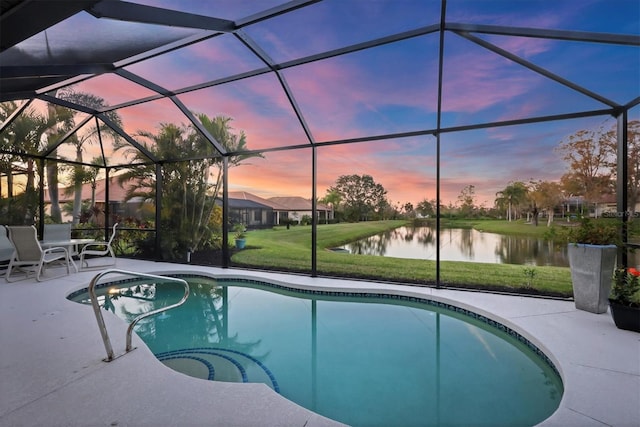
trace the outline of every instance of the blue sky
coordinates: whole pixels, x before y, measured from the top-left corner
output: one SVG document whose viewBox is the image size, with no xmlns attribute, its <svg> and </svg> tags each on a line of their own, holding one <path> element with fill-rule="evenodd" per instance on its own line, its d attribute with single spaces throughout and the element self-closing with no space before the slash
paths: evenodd
<svg viewBox="0 0 640 427">
<path fill-rule="evenodd" d="M 286 69 L 282 73 L 295 97 L 316 142 L 436 128 L 439 34 L 434 33 L 379 47 Z M 448 127 L 601 109 L 606 105 L 546 78 L 451 31 L 445 37 L 442 127 Z M 566 168 L 554 149 L 560 141 L 581 129 L 613 126 L 612 118 L 602 117 L 442 134 L 442 194 L 445 202 L 454 200 L 464 185 L 475 185 L 479 202 L 491 205 L 496 192 L 515 180 L 558 180 Z M 430 0 L 328 0 L 243 29 L 275 62 L 281 62 L 439 22 L 440 1 Z M 502 36 L 475 35 L 484 40 L 617 103 L 624 104 L 640 95 L 640 53 L 638 47 Z M 633 0 L 447 0 L 447 22 L 630 34 L 640 34 L 640 2 Z M 417 203 L 424 198 L 435 198 L 435 137 L 426 136 L 382 143 L 363 143 L 344 148 L 328 147 L 319 150 L 318 192 L 320 197 L 341 173 L 369 174 L 386 187 L 392 201 Z M 308 142 L 280 85 L 272 73 L 224 85 L 183 94 L 178 97 L 193 111 L 231 116 L 235 128 L 246 132 L 250 149 L 266 149 Z M 172 90 L 263 67 L 235 37 L 225 35 L 132 65 L 126 69 Z M 291 183 L 306 182 L 311 167 L 302 163 L 299 171 L 278 171 L 279 162 L 288 165 L 310 157 L 296 153 L 269 154 L 243 170 L 233 171 L 231 186 L 266 195 L 303 195 L 292 192 L 309 191 Z M 141 3 L 235 20 L 282 3 L 278 1 L 222 1 L 146 0 Z M 152 130 L 161 122 L 184 122 L 172 104 L 156 102 L 120 110 L 127 131 Z M 105 76 L 83 82 L 80 89 L 97 93 L 113 105 L 131 98 L 148 96 L 148 91 L 128 84 L 117 88 L 118 78 Z M 630 119 L 640 119 L 640 108 L 633 108 Z"/>
</svg>

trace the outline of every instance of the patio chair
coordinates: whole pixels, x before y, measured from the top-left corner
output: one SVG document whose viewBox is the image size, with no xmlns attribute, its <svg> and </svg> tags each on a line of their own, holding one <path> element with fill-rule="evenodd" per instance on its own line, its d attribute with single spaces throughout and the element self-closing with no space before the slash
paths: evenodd
<svg viewBox="0 0 640 427">
<path fill-rule="evenodd" d="M 9 240 L 6 227 L 4 225 L 0 225 L 0 269 L 5 269 L 7 268 L 14 251 L 15 250 L 10 240 Z"/>
<path fill-rule="evenodd" d="M 70 274 L 70 269 L 69 254 L 66 248 L 62 247 L 54 247 L 43 250 L 37 238 L 37 229 L 33 226 L 8 226 L 9 238 L 15 249 L 11 257 L 6 274 L 6 280 L 9 282 L 13 281 L 11 275 L 14 269 L 18 269 L 24 272 L 27 278 L 33 271 L 36 275 L 36 280 L 40 281 L 45 270 L 50 264 L 58 262 L 66 263 L 66 275 Z M 54 277 L 61 277 L 65 274 L 62 274 Z"/>
<path fill-rule="evenodd" d="M 86 257 L 89 256 L 102 257 L 109 256 L 110 258 L 109 262 L 105 264 L 100 264 L 99 267 L 116 264 L 116 258 L 112 248 L 112 244 L 116 234 L 118 223 L 113 225 L 111 235 L 108 241 L 98 241 L 91 243 L 85 245 L 80 252 L 80 267 L 84 269 L 85 265 L 88 269 L 89 265 Z"/>
<path fill-rule="evenodd" d="M 43 241 L 66 241 L 71 239 L 71 223 L 63 223 L 59 224 L 44 224 Z"/>
<path fill-rule="evenodd" d="M 71 238 L 72 227 L 71 223 L 64 223 L 60 224 L 44 224 L 43 237 L 42 242 L 62 242 L 69 241 Z M 77 247 L 71 246 L 67 248 L 71 252 L 70 255 L 77 255 Z"/>
</svg>

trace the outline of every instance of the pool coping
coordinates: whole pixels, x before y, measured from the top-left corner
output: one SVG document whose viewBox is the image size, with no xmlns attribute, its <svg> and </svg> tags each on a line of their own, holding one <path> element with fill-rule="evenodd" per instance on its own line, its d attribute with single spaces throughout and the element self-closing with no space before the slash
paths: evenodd
<svg viewBox="0 0 640 427">
<path fill-rule="evenodd" d="M 137 350 L 109 364 L 100 361 L 106 355 L 90 307 L 77 308 L 65 298 L 72 291 L 86 287 L 90 279 L 98 272 L 94 270 L 40 283 L 26 281 L 0 285 L 0 425 L 40 425 L 44 419 L 50 425 L 85 425 L 90 420 L 105 420 L 126 425 L 149 425 L 157 418 L 166 422 L 182 412 L 196 425 L 207 420 L 214 425 L 289 425 L 326 426 L 339 424 L 305 410 L 279 396 L 269 388 L 203 384 L 208 382 L 169 372 L 134 335 Z M 166 274 L 194 271 L 216 278 L 246 278 L 323 291 L 395 293 L 446 302 L 498 321 L 521 334 L 544 352 L 556 366 L 563 380 L 565 391 L 558 410 L 539 426 L 569 426 L 636 425 L 640 415 L 640 334 L 617 329 L 608 314 L 598 315 L 576 310 L 572 302 L 451 290 L 321 278 L 273 273 L 179 265 L 119 259 L 118 266 L 143 272 Z M 151 389 L 161 395 L 151 398 L 161 413 L 140 415 L 126 405 L 127 400 L 139 398 Z M 219 405 L 207 401 L 208 409 L 202 409 L 200 399 L 185 400 L 175 383 L 187 387 L 195 394 L 215 395 Z M 127 389 L 117 385 L 128 380 L 139 371 L 152 372 L 162 378 L 144 379 Z M 87 407 L 76 414 L 68 413 L 60 403 L 80 400 Z M 110 332 L 127 329 L 123 322 L 106 317 Z M 96 381 L 116 385 L 117 394 L 96 386 Z M 105 409 L 119 403 L 125 406 L 117 415 Z M 87 398 L 97 390 L 101 393 L 99 403 Z M 123 346 L 122 340 L 114 340 L 114 347 Z M 22 325 L 19 333 L 9 325 Z M 25 304 L 25 310 L 19 310 L 21 302 Z M 174 401 L 184 406 L 170 405 Z"/>
</svg>

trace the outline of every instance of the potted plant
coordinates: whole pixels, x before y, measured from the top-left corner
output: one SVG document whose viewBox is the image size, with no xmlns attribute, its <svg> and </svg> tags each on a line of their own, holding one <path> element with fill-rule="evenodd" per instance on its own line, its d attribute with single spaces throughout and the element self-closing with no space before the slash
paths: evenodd
<svg viewBox="0 0 640 427">
<path fill-rule="evenodd" d="M 616 270 L 613 279 L 613 284 L 609 300 L 610 311 L 616 326 L 621 329 L 640 332 L 640 271 L 635 268 L 621 268 Z"/>
<path fill-rule="evenodd" d="M 236 224 L 234 227 L 234 231 L 235 245 L 237 249 L 244 249 L 246 244 L 246 233 L 245 235 L 246 230 L 244 225 L 240 223 L 241 224 Z"/>
<path fill-rule="evenodd" d="M 609 297 L 616 260 L 618 243 L 620 242 L 620 234 L 616 224 L 607 222 L 593 222 L 585 217 L 579 226 L 572 228 L 567 234 L 568 246 L 568 254 L 570 266 L 575 306 L 579 309 L 599 314 L 607 311 Z"/>
</svg>

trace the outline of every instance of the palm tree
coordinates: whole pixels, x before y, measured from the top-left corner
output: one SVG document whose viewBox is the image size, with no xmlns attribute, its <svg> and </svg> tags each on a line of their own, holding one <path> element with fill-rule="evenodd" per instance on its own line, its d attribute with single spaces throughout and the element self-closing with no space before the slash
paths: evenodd
<svg viewBox="0 0 640 427">
<path fill-rule="evenodd" d="M 96 140 L 100 132 L 104 135 L 115 135 L 108 126 L 106 131 L 100 131 L 95 124 L 90 126 L 80 135 L 78 131 L 69 139 L 71 143 L 75 145 L 76 153 L 75 161 L 76 163 L 73 168 L 72 176 L 74 200 L 72 218 L 72 223 L 77 224 L 80 218 L 82 203 L 82 188 L 84 183 L 91 182 L 92 172 L 90 167 L 88 171 L 83 165 L 83 153 L 86 144 L 93 144 Z M 108 106 L 104 99 L 93 94 L 82 92 L 76 92 L 71 89 L 67 89 L 59 93 L 59 98 L 69 101 L 98 110 Z M 107 117 L 118 126 L 123 125 L 119 116 L 114 110 L 106 113 Z M 73 112 L 71 118 L 71 126 L 73 126 Z M 99 165 L 105 162 L 93 163 Z M 66 132 L 71 128 L 63 130 Z"/>
<path fill-rule="evenodd" d="M 16 162 L 23 162 L 26 175 L 25 191 L 10 200 L 11 208 L 5 213 L 9 215 L 5 219 L 6 223 L 23 224 L 33 224 L 37 209 L 37 194 L 35 186 L 35 160 L 31 157 L 24 158 L 18 155 L 3 155 L 1 163 L 2 172 L 6 173 L 8 178 L 8 194 L 13 197 L 13 183 L 12 178 Z M 31 108 L 28 108 L 12 121 L 8 132 L 3 132 L 2 147 L 15 152 L 23 152 L 29 154 L 37 154 L 40 150 L 40 140 L 47 127 L 47 123 L 44 117 Z M 14 102 L 2 103 L 1 115 L 3 120 L 9 117 L 19 106 Z"/>
<path fill-rule="evenodd" d="M 48 104 L 47 111 L 46 124 L 47 128 L 45 132 L 46 138 L 46 148 L 54 146 L 74 125 L 74 112 L 70 109 L 52 104 Z M 58 179 L 59 171 L 58 162 L 54 160 L 57 155 L 57 149 L 52 151 L 51 156 L 53 158 L 47 160 L 46 165 L 46 171 L 49 195 L 51 206 L 50 212 L 53 222 L 58 223 L 62 222 L 62 216 L 59 202 Z"/>
<path fill-rule="evenodd" d="M 496 193 L 496 198 L 495 203 L 497 207 L 504 209 L 506 208 L 507 217 L 508 221 L 512 221 L 512 211 L 518 212 L 519 211 L 518 207 L 526 201 L 528 190 L 527 186 L 523 182 L 517 181 L 511 183 L 504 189 Z"/>
<path fill-rule="evenodd" d="M 157 159 L 167 160 L 160 169 L 163 188 L 163 200 L 161 213 L 163 233 L 168 238 L 163 241 L 163 252 L 171 257 L 180 256 L 187 251 L 193 252 L 206 246 L 214 246 L 214 234 L 221 231 L 221 224 L 212 224 L 212 214 L 221 189 L 223 168 L 222 159 L 211 144 L 192 126 L 178 126 L 174 124 L 162 124 L 157 134 L 141 131 L 137 135 L 151 141 L 151 144 L 141 143 Z M 121 144 L 116 148 L 125 150 L 125 155 L 132 157 L 132 161 L 143 165 L 128 170 L 119 176 L 119 183 L 128 182 L 127 201 L 136 196 L 147 200 L 156 201 L 156 182 L 155 167 L 142 152 L 132 147 Z M 239 166 L 249 157 L 263 157 L 258 154 L 241 154 L 247 150 L 245 133 L 234 134 L 230 124 L 232 118 L 221 116 L 210 118 L 203 114 L 195 115 L 207 130 L 228 152 L 237 153 L 228 158 L 229 167 Z M 195 160 L 177 161 L 182 158 Z"/>
<path fill-rule="evenodd" d="M 248 159 L 255 157 L 264 158 L 261 154 L 254 154 L 242 153 L 248 150 L 245 132 L 241 130 L 239 134 L 235 134 L 231 126 L 232 118 L 220 115 L 211 118 L 204 114 L 196 114 L 197 118 L 208 132 L 229 152 L 234 154 L 228 158 L 228 167 L 235 167 L 246 163 Z M 211 175 L 213 179 L 209 181 L 209 174 L 203 170 L 205 178 L 205 186 L 212 182 L 207 195 L 206 191 L 198 194 L 198 200 L 193 200 L 200 208 L 195 222 L 198 226 L 193 231 L 192 241 L 200 242 L 206 229 L 205 224 L 211 216 L 221 188 L 223 170 L 220 157 L 211 157 L 206 168 L 209 172 L 214 167 Z M 209 141 L 194 129 L 195 145 L 210 155 L 213 151 Z M 207 197 L 211 202 L 207 204 Z"/>
<path fill-rule="evenodd" d="M 342 198 L 341 193 L 334 189 L 329 189 L 326 194 L 324 198 L 321 199 L 321 203 L 331 206 L 331 211 L 335 213 L 336 207 L 340 205 Z M 328 214 L 327 219 L 328 221 Z"/>
</svg>

